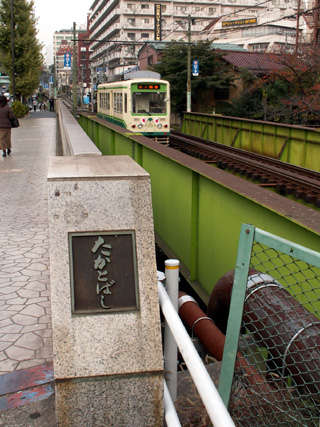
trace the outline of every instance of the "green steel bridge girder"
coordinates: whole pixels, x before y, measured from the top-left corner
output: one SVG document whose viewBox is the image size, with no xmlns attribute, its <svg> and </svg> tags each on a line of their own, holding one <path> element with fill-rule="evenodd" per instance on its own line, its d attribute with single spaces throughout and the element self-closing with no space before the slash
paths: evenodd
<svg viewBox="0 0 320 427">
<path fill-rule="evenodd" d="M 320 132 L 316 129 L 297 126 L 223 116 L 190 112 L 184 114 L 182 131 L 188 134 L 224 144 L 277 159 L 292 164 L 319 172 L 320 172 Z"/>
<path fill-rule="evenodd" d="M 167 256 L 179 259 L 181 264 L 181 272 L 206 303 L 217 280 L 227 272 L 235 267 L 241 224 L 246 223 L 316 251 L 320 249 L 320 213 L 269 191 L 219 169 L 141 136 L 135 136 L 121 128 L 85 114 L 81 114 L 79 121 L 81 125 L 104 155 L 129 155 L 150 174 L 156 240 Z"/>
</svg>

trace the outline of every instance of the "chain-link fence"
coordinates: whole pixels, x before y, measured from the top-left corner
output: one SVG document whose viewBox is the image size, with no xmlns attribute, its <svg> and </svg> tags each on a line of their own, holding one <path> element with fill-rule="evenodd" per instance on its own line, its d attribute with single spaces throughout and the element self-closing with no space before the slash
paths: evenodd
<svg viewBox="0 0 320 427">
<path fill-rule="evenodd" d="M 269 234 L 250 226 L 243 226 L 234 278 L 224 357 L 220 379 L 222 395 L 236 425 L 242 427 L 265 426 L 319 426 L 320 408 L 320 254 Z"/>
</svg>

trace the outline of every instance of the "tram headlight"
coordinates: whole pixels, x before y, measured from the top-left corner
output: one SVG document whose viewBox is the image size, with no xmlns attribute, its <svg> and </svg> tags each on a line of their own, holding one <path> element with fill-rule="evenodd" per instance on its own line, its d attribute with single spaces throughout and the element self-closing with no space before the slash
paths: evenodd
<svg viewBox="0 0 320 427">
<path fill-rule="evenodd" d="M 158 123 L 157 126 L 160 130 L 162 128 L 162 124 L 160 123 Z"/>
<path fill-rule="evenodd" d="M 141 129 L 142 128 L 142 124 L 140 124 L 142 123 L 138 124 L 138 128 Z"/>
</svg>

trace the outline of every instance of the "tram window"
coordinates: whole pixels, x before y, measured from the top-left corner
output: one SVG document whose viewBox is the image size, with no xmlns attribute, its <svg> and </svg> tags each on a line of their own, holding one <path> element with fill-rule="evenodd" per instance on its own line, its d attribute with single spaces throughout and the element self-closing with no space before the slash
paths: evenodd
<svg viewBox="0 0 320 427">
<path fill-rule="evenodd" d="M 122 100 L 123 100 L 123 96 L 122 94 L 118 94 L 118 112 L 122 113 L 123 109 Z"/>
<path fill-rule="evenodd" d="M 166 104 L 165 100 L 166 94 L 163 92 L 134 92 L 132 95 L 132 113 L 145 114 L 151 115 L 152 114 L 166 114 Z"/>
<path fill-rule="evenodd" d="M 107 103 L 106 107 L 109 111 L 110 109 L 110 93 L 107 93 L 107 97 L 106 101 Z"/>
<path fill-rule="evenodd" d="M 115 92 L 113 95 L 113 109 L 116 113 L 117 109 L 117 95 Z"/>
<path fill-rule="evenodd" d="M 127 94 L 125 94 L 124 107 L 124 112 L 127 113 Z"/>
</svg>

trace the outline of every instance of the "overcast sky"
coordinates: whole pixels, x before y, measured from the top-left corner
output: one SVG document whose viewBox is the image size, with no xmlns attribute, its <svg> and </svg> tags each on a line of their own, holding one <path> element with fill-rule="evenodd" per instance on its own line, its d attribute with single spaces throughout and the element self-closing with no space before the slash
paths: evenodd
<svg viewBox="0 0 320 427">
<path fill-rule="evenodd" d="M 34 0 L 35 7 L 34 9 L 36 18 L 38 18 L 38 23 L 37 27 L 38 31 L 38 37 L 41 43 L 45 44 L 44 54 L 46 54 L 46 50 L 48 50 L 48 54 L 47 63 L 52 63 L 52 56 L 53 32 L 63 29 L 73 29 L 73 22 L 76 22 L 77 26 L 81 25 L 86 23 L 87 15 L 94 0 L 56 0 L 52 1 L 44 0 Z"/>
</svg>

